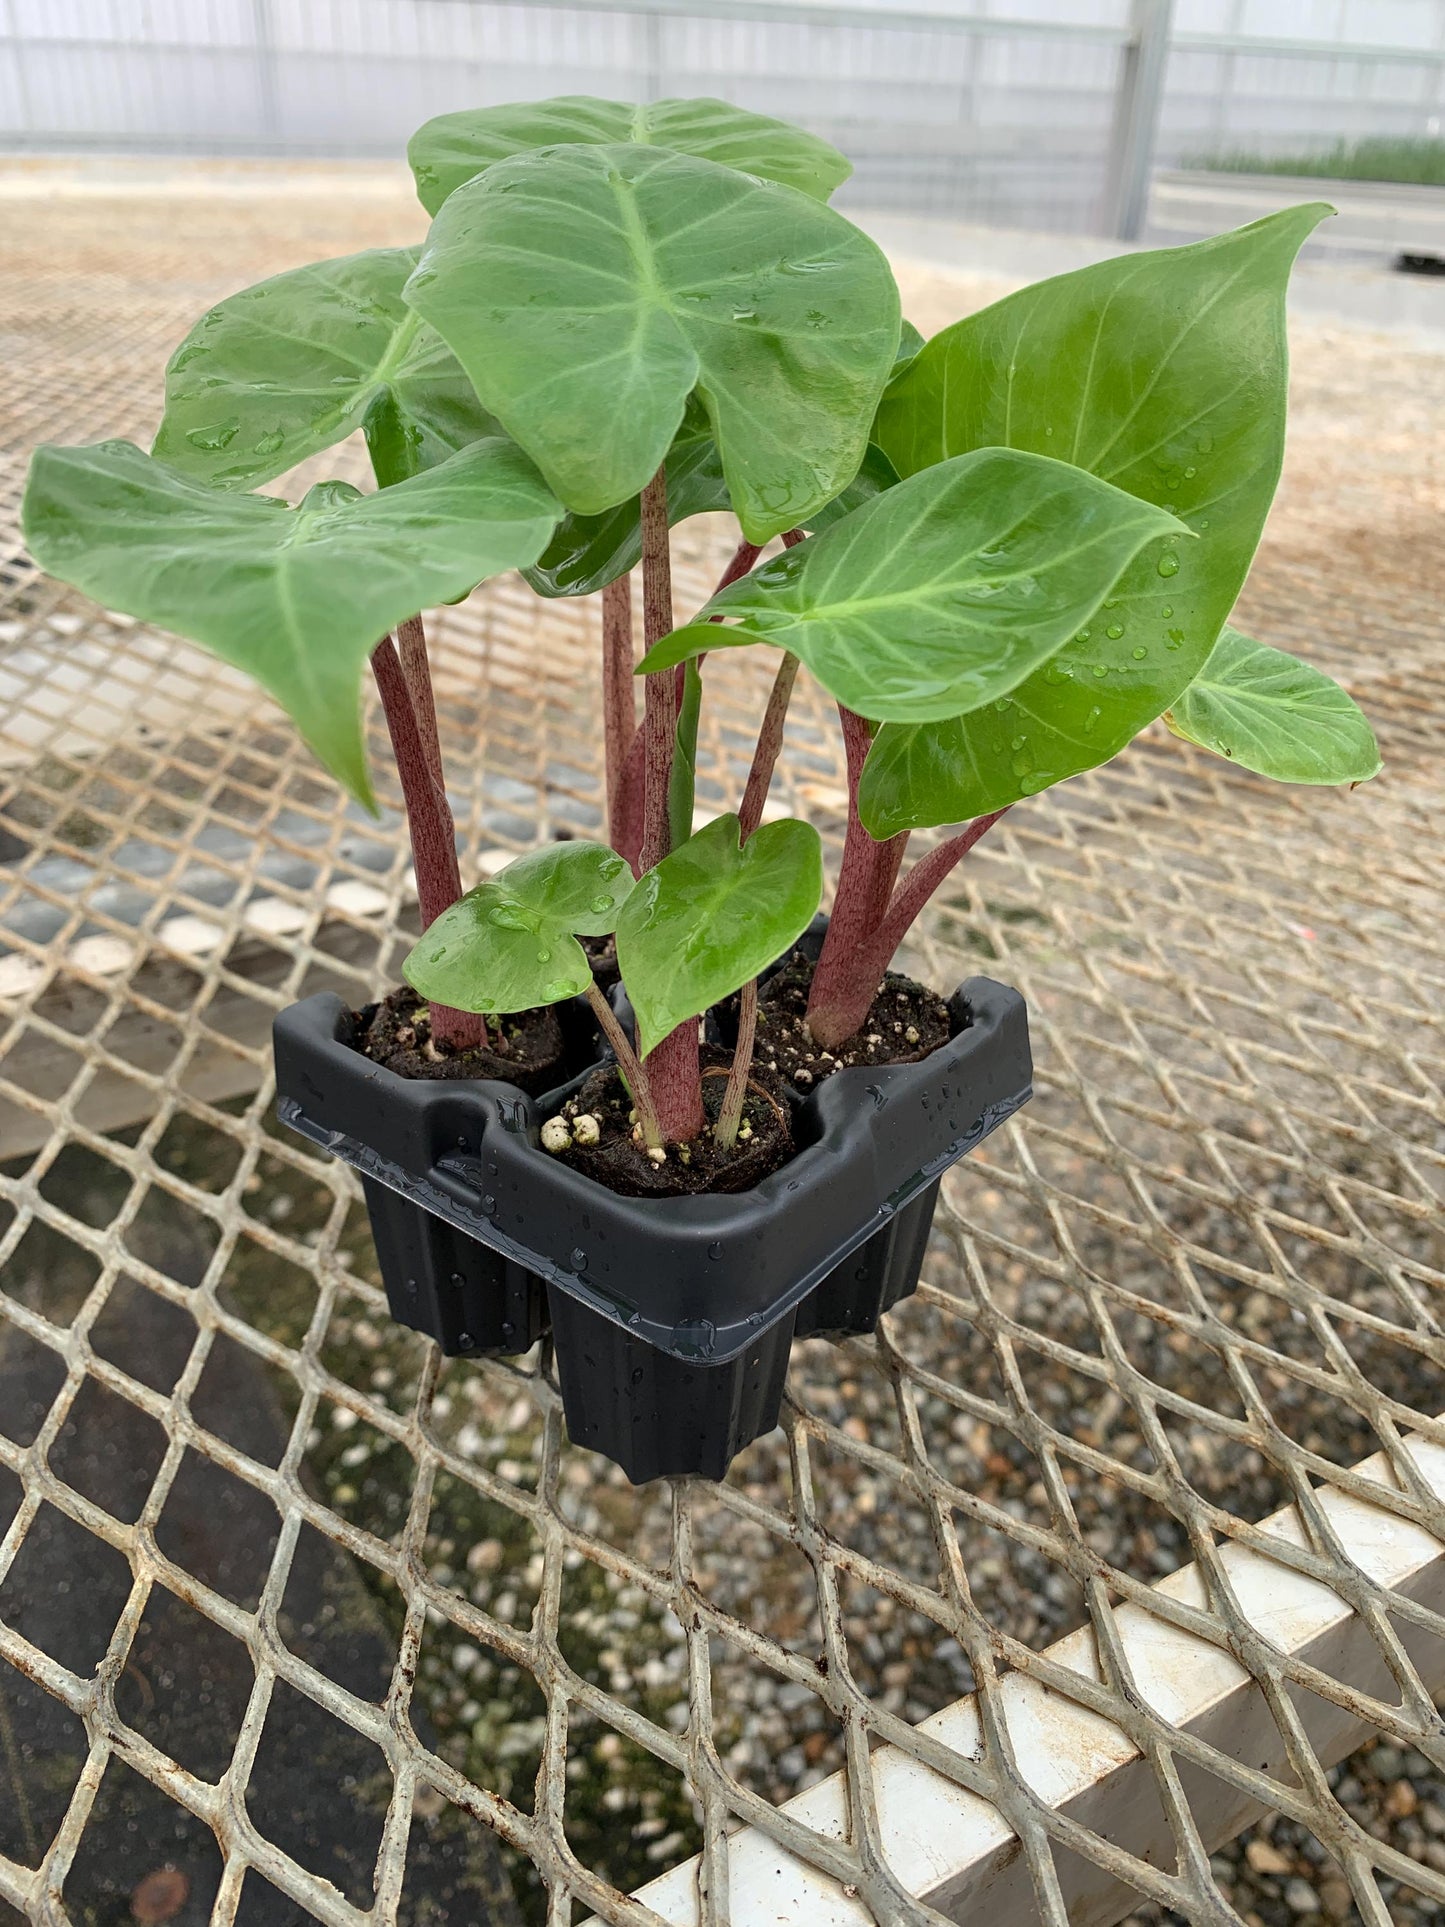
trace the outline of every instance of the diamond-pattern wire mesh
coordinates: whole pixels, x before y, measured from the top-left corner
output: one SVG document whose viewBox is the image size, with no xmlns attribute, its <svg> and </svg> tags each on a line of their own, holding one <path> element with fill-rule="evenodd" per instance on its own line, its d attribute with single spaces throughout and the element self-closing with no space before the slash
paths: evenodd
<svg viewBox="0 0 1445 1927">
<path fill-rule="evenodd" d="M 517 1900 L 494 1899 L 495 1919 L 656 1919 L 622 1893 L 700 1849 L 704 1920 L 728 1919 L 728 1828 L 746 1820 L 837 1881 L 878 1922 L 937 1919 L 892 1874 L 873 1793 L 872 1748 L 886 1740 L 992 1803 L 1019 1836 L 1043 1916 L 1057 1922 L 1081 1860 L 1192 1921 L 1239 1918 L 1213 1881 L 1194 1813 L 1206 1783 L 1289 1815 L 1336 1860 L 1366 1922 L 1445 1899 L 1445 1875 L 1353 1819 L 1309 1746 L 1308 1708 L 1324 1702 L 1445 1767 L 1428 1679 L 1445 1618 L 1369 1577 L 1314 1495 L 1323 1480 L 1445 1540 L 1440 1507 L 1402 1438 L 1444 1439 L 1438 1287 L 1444 1282 L 1440 891 L 1431 736 L 1445 677 L 1398 481 L 1418 442 L 1293 483 L 1247 599 L 1255 629 L 1348 675 L 1380 729 L 1390 773 L 1354 799 L 1273 789 L 1154 732 L 1117 764 L 1018 809 L 978 848 L 924 921 L 908 961 L 938 985 L 986 968 L 1028 995 L 1039 1074 L 1035 1103 L 947 1182 L 923 1286 L 873 1340 L 797 1346 L 783 1429 L 744 1453 L 727 1484 L 632 1489 L 566 1440 L 547 1360 L 450 1363 L 388 1326 L 352 1177 L 271 1124 L 267 1028 L 276 1008 L 322 986 L 360 1001 L 394 978 L 414 920 L 396 811 L 376 825 L 344 805 L 266 703 L 191 648 L 108 617 L 27 569 L 14 532 L 14 498 L 30 443 L 147 430 L 162 356 L 207 297 L 277 266 L 414 231 L 403 200 L 297 173 L 284 205 L 268 186 L 209 209 L 186 182 L 13 209 L 20 269 L 7 292 L 3 779 L 0 1366 L 24 1352 L 46 1397 L 0 1419 L 0 1659 L 85 1724 L 68 1773 L 34 1772 L 27 1817 L 0 1837 L 0 1899 L 40 1920 L 86 1917 L 87 1840 L 127 1768 L 215 1835 L 213 1920 L 245 1919 L 263 1880 L 327 1923 L 414 1917 L 417 1841 L 433 1823 L 498 1836 Z M 446 751 L 467 858 L 598 825 L 594 610 L 537 602 L 513 579 L 432 622 Z M 1019 1668 L 1122 1729 L 1146 1758 L 1174 1846 L 1161 1869 L 1046 1805 L 1018 1771 L 1004 1680 Z M 1125 1601 L 1226 1651 L 1255 1679 L 1282 1738 L 1281 1770 L 1265 1773 L 1168 1724 L 1133 1685 L 1114 1614 Z M 246 1690 L 206 1772 L 167 1752 L 163 1714 L 132 1691 L 139 1638 L 167 1600 L 247 1651 Z M 347 1871 L 291 1835 L 266 1800 L 277 1743 L 306 1707 L 370 1748 L 372 1835 Z M 1241 1610 L 1222 1549 L 1233 1541 L 1329 1588 L 1362 1621 L 1379 1663 L 1343 1679 L 1269 1644 Z M 327 1671 L 288 1601 L 309 1545 L 339 1547 L 362 1577 L 390 1659 L 366 1692 Z M 1365 342 L 1318 337 L 1303 354 L 1305 447 L 1329 453 L 1313 410 L 1358 423 L 1436 369 Z M 702 804 L 723 807 L 740 787 L 764 685 L 741 653 L 710 668 Z M 777 798 L 841 841 L 842 755 L 825 703 L 801 688 Z M 102 1631 L 86 1654 L 65 1646 L 62 1612 L 16 1612 L 36 1549 L 64 1541 Z M 172 1526 L 189 1492 L 266 1517 L 245 1582 Z M 1371 483 L 1396 520 L 1375 573 L 1351 577 L 1351 490 Z M 777 1804 L 837 1768 L 846 1772 L 848 1838 L 824 1837 Z M 680 532 L 678 608 L 700 601 L 729 544 L 721 524 Z M 932 326 L 991 291 L 905 274 L 909 309 Z M 976 1689 L 984 1743 L 966 1756 L 916 1727 Z M 76 1447 L 100 1400 L 120 1425 L 122 1465 L 99 1471 Z M 1093 1626 L 1099 1681 L 1039 1655 L 1058 1633 Z M 261 1386 L 279 1414 L 270 1450 L 239 1423 L 235 1384 Z M 1207 1588 L 1198 1606 L 1152 1583 L 1193 1559 Z M 1300 1510 L 1301 1544 L 1259 1526 L 1284 1503 Z M 1433 476 L 1406 491 L 1423 514 Z"/>
</svg>

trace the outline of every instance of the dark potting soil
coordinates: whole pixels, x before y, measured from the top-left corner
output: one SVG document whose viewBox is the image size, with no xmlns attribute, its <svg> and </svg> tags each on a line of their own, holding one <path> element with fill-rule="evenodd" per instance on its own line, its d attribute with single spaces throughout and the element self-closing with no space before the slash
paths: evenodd
<svg viewBox="0 0 1445 1927">
<path fill-rule="evenodd" d="M 595 1144 L 573 1143 L 555 1156 L 623 1197 L 653 1197 L 740 1192 L 750 1189 L 792 1157 L 794 1149 L 788 1107 L 777 1080 L 765 1071 L 751 1077 L 738 1139 L 730 1152 L 719 1149 L 709 1130 L 687 1145 L 668 1144 L 662 1163 L 651 1158 L 635 1129 L 632 1099 L 613 1065 L 596 1070 L 558 1114 L 575 1128 L 575 1120 L 586 1115 L 596 1119 L 600 1134 Z M 732 1054 L 707 1046 L 702 1053 L 703 1104 L 709 1120 L 715 1120 L 723 1101 Z"/>
<path fill-rule="evenodd" d="M 487 1020 L 488 1046 L 459 1051 L 432 1040 L 429 1008 L 410 986 L 391 992 L 382 1002 L 359 1011 L 354 1046 L 369 1058 L 404 1077 L 430 1080 L 487 1078 L 511 1082 L 530 1094 L 539 1094 L 562 1081 L 565 1041 L 555 1008 L 550 1006 Z"/>
<path fill-rule="evenodd" d="M 823 1050 L 810 1036 L 804 1020 L 814 965 L 797 950 L 760 991 L 754 1064 L 776 1073 L 804 1094 L 838 1069 L 918 1062 L 948 1041 L 954 1030 L 946 1001 L 937 992 L 899 973 L 887 972 L 860 1030 L 830 1051 Z"/>
<path fill-rule="evenodd" d="M 588 958 L 595 981 L 605 996 L 621 979 L 618 966 L 615 934 L 609 934 L 601 937 L 582 936 L 578 939 Z"/>
</svg>

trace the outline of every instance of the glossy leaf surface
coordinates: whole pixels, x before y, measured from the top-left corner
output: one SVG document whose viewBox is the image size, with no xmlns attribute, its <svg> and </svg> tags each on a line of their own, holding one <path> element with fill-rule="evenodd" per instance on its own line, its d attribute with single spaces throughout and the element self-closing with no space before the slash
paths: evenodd
<svg viewBox="0 0 1445 1927">
<path fill-rule="evenodd" d="M 935 336 L 889 387 L 874 436 L 904 476 L 973 447 L 1003 445 L 1058 456 L 1179 515 L 1200 540 L 1160 556 L 1145 554 L 1121 578 L 1105 618 L 1016 690 L 1011 708 L 937 726 L 936 743 L 898 743 L 885 730 L 876 743 L 865 820 L 874 833 L 979 815 L 1108 759 L 1174 700 L 1200 670 L 1244 582 L 1273 494 L 1282 458 L 1287 377 L 1283 295 L 1297 249 L 1329 209 L 1318 204 L 1290 209 L 1232 233 L 1184 248 L 1138 253 L 1062 276 L 1022 291 Z"/>
<path fill-rule="evenodd" d="M 401 290 L 416 265 L 418 249 L 372 250 L 290 271 L 228 297 L 209 311 L 174 352 L 166 371 L 166 406 L 151 453 L 179 471 L 214 487 L 251 489 L 363 427 L 379 482 L 388 484 L 435 465 L 471 442 L 499 434 L 446 343 L 402 300 Z"/>
<path fill-rule="evenodd" d="M 40 565 L 104 605 L 189 638 L 255 679 L 285 708 L 316 755 L 358 799 L 371 801 L 360 723 L 361 672 L 377 642 L 402 618 L 442 601 L 459 598 L 488 576 L 536 559 L 561 511 L 531 464 L 510 442 L 478 442 L 422 475 L 366 496 L 342 481 L 317 484 L 296 509 L 277 497 L 219 492 L 179 475 L 125 441 L 78 448 L 41 447 L 33 459 L 23 509 L 25 539 Z"/>
<path fill-rule="evenodd" d="M 576 840 L 550 845 L 524 855 L 469 892 L 434 920 L 405 959 L 402 975 L 427 1000 L 467 1011 L 505 1014 L 555 1002 L 582 993 L 592 980 L 591 965 L 576 936 L 600 936 L 611 932 L 634 884 L 627 862 L 606 846 Z"/>
<path fill-rule="evenodd" d="M 618 964 L 637 1017 L 640 1049 L 647 1054 L 679 1025 L 738 989 L 795 941 L 817 910 L 823 887 L 821 841 L 812 826 L 794 818 L 763 825 L 741 848 L 739 818 L 729 813 L 706 826 L 639 880 L 617 923 Z"/>
<path fill-rule="evenodd" d="M 560 147 L 501 161 L 451 195 L 434 223 L 406 297 L 452 346 L 483 403 L 534 459 L 567 507 L 597 515 L 638 495 L 668 455 L 694 389 L 706 413 L 733 506 L 750 541 L 761 542 L 796 525 L 842 490 L 857 472 L 899 338 L 898 296 L 886 261 L 872 241 L 837 214 L 795 191 L 659 147 Z"/>
<path fill-rule="evenodd" d="M 1261 775 L 1285 782 L 1322 785 L 1352 783 L 1372 778 L 1382 768 L 1378 747 L 1368 720 L 1347 692 L 1323 672 L 1285 652 L 1262 644 L 1227 625 L 1201 672 L 1166 714 L 1167 725 L 1178 735 Z"/>
<path fill-rule="evenodd" d="M 664 637 L 643 665 L 651 671 L 703 649 L 763 641 L 795 653 L 839 701 L 869 718 L 917 722 L 951 716 L 1010 691 L 1088 622 L 1127 564 L 1147 545 L 1157 557 L 1163 536 L 1185 534 L 1171 515 L 1062 462 L 991 448 L 942 463 L 905 481 L 713 597 L 702 614 L 731 619 L 722 626 L 702 621 Z"/>
<path fill-rule="evenodd" d="M 615 102 L 582 95 L 448 113 L 427 121 L 412 138 L 407 149 L 421 202 L 434 216 L 451 193 L 480 172 L 517 153 L 564 144 L 636 143 L 675 150 L 783 184 L 824 202 L 852 172 L 851 163 L 827 143 L 795 126 L 711 98 L 667 99 L 641 104 Z"/>
</svg>

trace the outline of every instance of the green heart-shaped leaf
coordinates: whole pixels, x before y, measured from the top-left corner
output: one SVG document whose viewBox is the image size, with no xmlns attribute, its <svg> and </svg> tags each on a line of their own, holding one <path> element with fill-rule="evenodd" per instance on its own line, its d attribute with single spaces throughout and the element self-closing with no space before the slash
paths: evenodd
<svg viewBox="0 0 1445 1927">
<path fill-rule="evenodd" d="M 1060 457 L 1179 515 L 1200 541 L 1134 562 L 1113 592 L 1106 618 L 1016 690 L 1010 708 L 936 725 L 936 744 L 895 743 L 887 729 L 876 740 L 864 819 L 871 831 L 943 823 L 984 813 L 1110 758 L 1187 687 L 1202 666 L 1240 590 L 1272 499 L 1283 451 L 1287 374 L 1284 297 L 1289 271 L 1301 243 L 1330 209 L 1320 204 L 1290 209 L 1232 233 L 1191 246 L 1129 255 L 1030 287 L 934 336 L 891 386 L 880 407 L 875 438 L 905 477 L 972 447 L 1003 445 Z"/>
<path fill-rule="evenodd" d="M 480 172 L 517 153 L 559 145 L 635 143 L 676 150 L 796 189 L 822 202 L 852 173 L 851 163 L 828 143 L 792 125 L 709 98 L 669 99 L 641 104 L 614 102 L 583 95 L 450 113 L 427 121 L 410 140 L 408 154 L 422 205 L 433 217 L 453 191 Z"/>
<path fill-rule="evenodd" d="M 284 273 L 220 301 L 188 334 L 166 367 L 166 408 L 151 453 L 208 486 L 254 488 L 363 427 L 378 480 L 386 485 L 435 465 L 477 439 L 500 435 L 499 425 L 484 411 L 449 347 L 400 297 L 420 251 L 400 248 L 372 250 Z"/>
<path fill-rule="evenodd" d="M 1377 743 L 1367 719 L 1346 691 L 1324 673 L 1289 654 L 1263 644 L 1226 625 L 1202 671 L 1164 717 L 1173 733 L 1262 775 L 1285 782 L 1326 785 L 1360 782 L 1377 775 L 1382 765 Z"/>
<path fill-rule="evenodd" d="M 735 619 L 737 627 L 701 621 L 665 636 L 642 664 L 650 672 L 702 650 L 765 640 L 798 656 L 840 702 L 870 718 L 917 722 L 951 716 L 1010 691 L 1088 622 L 1122 571 L 1146 544 L 1158 555 L 1161 536 L 1187 534 L 1170 514 L 1064 463 L 1004 449 L 987 449 L 946 461 L 908 479 L 716 595 L 701 613 Z"/>
<path fill-rule="evenodd" d="M 428 1001 L 467 1011 L 504 1014 L 557 1002 L 585 991 L 593 979 L 588 956 L 575 937 L 611 933 L 634 884 L 626 861 L 604 845 L 577 840 L 550 845 L 521 857 L 464 896 L 434 920 L 403 962 L 403 976 Z"/>
<path fill-rule="evenodd" d="M 706 413 L 734 508 L 749 540 L 760 543 L 796 525 L 842 490 L 857 472 L 899 336 L 898 296 L 886 261 L 873 242 L 837 214 L 796 191 L 662 148 L 571 145 L 501 161 L 451 195 L 435 222 L 405 296 L 451 345 L 485 405 L 534 459 L 562 500 L 578 513 L 597 515 L 640 494 L 668 454 L 694 389 Z"/>
<path fill-rule="evenodd" d="M 629 898 L 617 925 L 617 961 L 637 1018 L 640 1049 L 645 1056 L 680 1024 L 697 1016 L 753 978 L 796 940 L 817 910 L 823 886 L 821 840 L 810 824 L 792 818 L 764 825 L 739 847 L 740 821 L 732 814 L 717 818 L 643 876 Z"/>
<path fill-rule="evenodd" d="M 529 461 L 508 441 L 478 441 L 420 476 L 366 496 L 342 481 L 317 484 L 296 509 L 274 496 L 221 493 L 189 480 L 124 441 L 77 448 L 41 447 L 32 460 L 23 509 L 24 537 L 40 565 L 106 606 L 185 636 L 251 676 L 285 708 L 316 755 L 357 798 L 372 804 L 360 722 L 360 677 L 379 638 L 416 610 L 462 597 L 486 577 L 536 560 L 561 513 Z"/>
</svg>

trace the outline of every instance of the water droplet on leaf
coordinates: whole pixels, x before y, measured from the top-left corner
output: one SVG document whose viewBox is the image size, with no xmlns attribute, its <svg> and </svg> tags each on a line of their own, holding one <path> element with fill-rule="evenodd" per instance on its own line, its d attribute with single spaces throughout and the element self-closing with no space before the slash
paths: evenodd
<svg viewBox="0 0 1445 1927">
<path fill-rule="evenodd" d="M 1124 634 L 1124 626 L 1117 621 L 1108 625 L 1105 633 L 1108 640 L 1118 640 Z"/>
<path fill-rule="evenodd" d="M 219 423 L 189 431 L 186 438 L 193 446 L 206 451 L 220 450 L 229 445 L 239 431 L 240 423 L 238 418 L 232 417 Z"/>
<path fill-rule="evenodd" d="M 1159 576 L 1167 579 L 1177 574 L 1180 565 L 1178 555 L 1167 550 L 1161 556 L 1157 565 L 1157 572 Z"/>
</svg>

